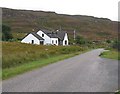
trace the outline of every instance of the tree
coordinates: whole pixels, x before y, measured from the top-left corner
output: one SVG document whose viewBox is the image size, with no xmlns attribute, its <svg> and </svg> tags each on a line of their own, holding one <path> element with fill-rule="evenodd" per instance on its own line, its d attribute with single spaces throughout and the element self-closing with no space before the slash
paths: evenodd
<svg viewBox="0 0 120 94">
<path fill-rule="evenodd" d="M 2 25 L 2 40 L 4 41 L 8 41 L 8 40 L 13 38 L 11 31 L 11 28 L 10 27 L 6 25 Z"/>
</svg>

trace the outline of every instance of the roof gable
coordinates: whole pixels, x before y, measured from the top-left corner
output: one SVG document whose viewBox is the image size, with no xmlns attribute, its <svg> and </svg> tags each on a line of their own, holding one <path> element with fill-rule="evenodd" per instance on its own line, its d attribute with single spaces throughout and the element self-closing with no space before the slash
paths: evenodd
<svg viewBox="0 0 120 94">
<path fill-rule="evenodd" d="M 60 40 L 64 40 L 64 39 L 66 32 L 64 31 L 59 31 L 53 32 L 48 30 L 42 29 L 44 30 L 39 30 L 41 31 L 47 35 L 48 37 L 53 38 L 59 38 Z M 36 37 L 36 38 L 40 40 L 44 40 L 41 36 L 36 33 L 39 32 L 39 31 L 36 32 L 32 32 L 27 34 L 23 39 L 30 34 L 31 34 Z"/>
<path fill-rule="evenodd" d="M 32 32 L 30 34 L 34 35 L 37 39 L 41 40 L 45 40 L 37 34 L 38 33 Z"/>
</svg>

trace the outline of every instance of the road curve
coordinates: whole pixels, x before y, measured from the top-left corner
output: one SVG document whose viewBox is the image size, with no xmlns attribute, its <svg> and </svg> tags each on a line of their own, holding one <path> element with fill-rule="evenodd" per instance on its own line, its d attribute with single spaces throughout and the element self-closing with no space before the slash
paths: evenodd
<svg viewBox="0 0 120 94">
<path fill-rule="evenodd" d="M 58 62 L 39 69 L 34 70 L 15 77 L 7 80 L 4 80 L 2 84 L 2 91 L 5 92 L 113 92 L 117 90 L 118 88 L 118 62 L 117 60 L 107 59 L 100 58 L 99 55 L 103 50 L 104 49 L 96 49 L 74 57 L 64 60 Z"/>
</svg>

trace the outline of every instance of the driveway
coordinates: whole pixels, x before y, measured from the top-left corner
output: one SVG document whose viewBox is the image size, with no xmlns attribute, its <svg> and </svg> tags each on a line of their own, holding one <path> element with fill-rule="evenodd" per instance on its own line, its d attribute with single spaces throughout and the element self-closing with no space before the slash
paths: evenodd
<svg viewBox="0 0 120 94">
<path fill-rule="evenodd" d="M 104 59 L 99 57 L 99 54 L 105 50 L 101 49 L 96 49 L 74 57 L 64 60 L 60 61 L 42 68 L 31 71 L 7 80 L 4 80 L 2 85 L 3 87 L 3 92 L 113 92 L 117 90 L 118 88 L 118 61 L 116 60 L 108 59 Z"/>
</svg>

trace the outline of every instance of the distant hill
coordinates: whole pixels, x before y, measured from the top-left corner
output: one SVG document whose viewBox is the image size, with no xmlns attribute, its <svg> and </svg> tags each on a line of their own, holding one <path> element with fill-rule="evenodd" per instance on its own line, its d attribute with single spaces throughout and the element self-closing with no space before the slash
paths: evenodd
<svg viewBox="0 0 120 94">
<path fill-rule="evenodd" d="M 2 8 L 3 14 L 3 24 L 5 24 L 11 27 L 12 28 L 12 32 L 15 38 L 20 38 L 24 37 L 25 34 L 29 32 L 36 31 L 40 29 L 45 29 L 52 30 L 54 31 L 58 29 L 63 29 L 61 30 L 67 31 L 71 39 L 72 37 L 73 39 L 73 31 L 75 28 L 77 35 L 80 35 L 88 39 L 95 40 L 100 40 L 113 39 L 117 37 L 117 22 L 111 20 L 106 18 L 98 18 L 90 16 L 74 15 L 70 15 L 58 14 L 54 12 L 35 11 L 29 10 L 19 10 L 4 8 Z"/>
</svg>

